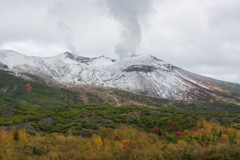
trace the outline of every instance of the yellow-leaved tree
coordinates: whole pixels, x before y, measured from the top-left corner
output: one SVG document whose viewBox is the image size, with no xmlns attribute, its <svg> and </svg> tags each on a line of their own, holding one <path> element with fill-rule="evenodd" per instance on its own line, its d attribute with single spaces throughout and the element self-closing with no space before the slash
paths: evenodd
<svg viewBox="0 0 240 160">
<path fill-rule="evenodd" d="M 92 145 L 96 147 L 98 149 L 102 147 L 103 145 L 103 143 L 101 137 L 95 134 L 94 133 L 91 139 Z"/>
</svg>

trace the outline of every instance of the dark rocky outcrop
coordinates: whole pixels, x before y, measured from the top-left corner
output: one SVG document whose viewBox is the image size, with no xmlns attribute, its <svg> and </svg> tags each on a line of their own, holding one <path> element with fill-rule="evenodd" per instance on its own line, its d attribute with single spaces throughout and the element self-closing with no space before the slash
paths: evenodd
<svg viewBox="0 0 240 160">
<path fill-rule="evenodd" d="M 145 73 L 152 72 L 157 69 L 153 66 L 147 65 L 133 65 L 131 66 L 130 66 L 123 70 L 123 72 L 144 72 Z"/>
<path fill-rule="evenodd" d="M 17 125 L 8 126 L 4 126 L 4 127 L 7 131 L 11 131 L 14 126 L 15 126 L 19 129 L 24 129 L 24 127 L 26 131 L 36 132 L 33 126 L 29 123 L 21 123 Z"/>
</svg>

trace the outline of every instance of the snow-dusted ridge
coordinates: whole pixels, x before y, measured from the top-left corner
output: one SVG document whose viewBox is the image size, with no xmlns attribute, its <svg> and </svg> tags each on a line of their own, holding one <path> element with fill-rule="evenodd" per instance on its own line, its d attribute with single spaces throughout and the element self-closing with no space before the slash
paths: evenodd
<svg viewBox="0 0 240 160">
<path fill-rule="evenodd" d="M 72 54 L 68 52 L 62 53 L 53 57 L 40 57 L 26 56 L 17 52 L 9 50 L 0 50 L 0 69 L 13 71 L 19 73 L 28 73 L 40 77 L 46 81 L 53 81 L 60 84 L 69 86 L 74 85 L 89 85 L 101 87 L 110 87 L 122 89 L 137 94 L 142 94 L 153 97 L 170 99 L 181 100 L 188 100 L 192 98 L 191 92 L 195 92 L 196 88 L 185 81 L 190 81 L 198 86 L 208 89 L 207 86 L 203 86 L 186 75 L 180 73 L 185 71 L 150 55 L 140 55 L 128 58 L 120 59 L 113 59 L 103 56 L 91 58 L 78 56 Z"/>
</svg>

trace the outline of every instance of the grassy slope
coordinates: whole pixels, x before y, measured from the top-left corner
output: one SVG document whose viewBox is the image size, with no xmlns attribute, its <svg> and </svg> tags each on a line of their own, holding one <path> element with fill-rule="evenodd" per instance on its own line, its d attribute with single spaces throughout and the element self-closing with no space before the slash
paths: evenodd
<svg viewBox="0 0 240 160">
<path fill-rule="evenodd" d="M 203 117 L 211 121 L 216 121 L 228 126 L 238 124 L 239 120 L 238 114 L 240 113 L 240 107 L 234 104 L 219 102 L 196 102 L 174 101 L 170 101 L 132 94 L 128 92 L 115 89 L 93 88 L 77 88 L 76 90 L 56 89 L 36 83 L 26 81 L 11 75 L 3 71 L 0 71 L 0 86 L 1 90 L 0 95 L 0 114 L 3 114 L 0 118 L 0 126 L 7 125 L 12 125 L 22 123 L 30 123 L 34 124 L 39 122 L 41 119 L 54 116 L 53 126 L 59 123 L 56 119 L 60 113 L 64 115 L 66 110 L 69 110 L 70 117 L 75 115 L 71 121 L 78 121 L 79 116 L 89 120 L 92 115 L 96 117 L 100 112 L 94 112 L 86 106 L 82 108 L 68 109 L 74 107 L 71 105 L 82 104 L 88 104 L 96 107 L 89 107 L 99 109 L 102 104 L 109 107 L 103 107 L 104 114 L 101 114 L 99 118 L 105 122 L 108 118 L 109 122 L 130 123 L 135 120 L 138 124 L 137 118 L 131 121 L 131 117 L 140 116 L 140 121 L 141 125 L 137 126 L 145 130 L 149 130 L 158 123 L 157 121 L 163 115 L 154 115 L 150 114 L 149 121 L 155 122 L 150 126 L 146 127 L 144 124 L 148 122 L 142 122 L 142 109 L 146 110 L 146 112 L 157 113 L 156 109 L 165 110 L 164 112 L 173 112 L 169 115 L 175 115 L 180 112 L 183 117 L 187 115 Z M 29 82 L 32 88 L 31 92 L 27 93 L 25 86 Z M 66 120 L 65 116 L 58 118 L 63 120 L 68 125 L 72 124 Z M 123 106 L 127 106 L 127 108 L 111 107 L 109 106 Z M 131 116 L 127 111 L 131 108 Z M 101 122 L 94 121 L 102 126 Z M 118 113 L 119 108 L 122 112 L 124 113 Z M 33 109 L 36 112 L 30 113 Z M 109 123 L 110 126 L 116 124 Z M 51 132 L 52 128 L 47 131 Z M 3 93 L 4 88 L 6 92 Z M 23 107 L 25 111 L 21 110 Z M 5 112 L 4 110 L 8 111 L 10 112 Z M 236 114 L 234 115 L 228 115 L 230 114 Z M 151 119 L 155 117 L 155 120 Z M 122 117 L 124 120 L 120 120 Z M 46 115 L 41 115 L 43 113 Z M 220 118 L 225 116 L 225 118 Z"/>
<path fill-rule="evenodd" d="M 222 113 L 222 112 L 231 114 L 236 113 L 240 113 L 240 109 L 239 105 L 218 101 L 208 102 L 210 101 L 200 102 L 172 101 L 137 95 L 124 91 L 116 89 L 108 88 L 82 87 L 78 87 L 66 89 L 55 89 L 44 85 L 23 80 L 0 70 L 0 109 L 8 109 L 17 106 L 28 106 L 32 105 L 39 106 L 59 106 L 63 105 L 86 104 L 97 105 L 120 106 L 138 107 L 159 108 L 167 108 L 178 109 L 197 112 L 217 112 Z M 29 82 L 32 88 L 31 92 L 27 93 L 25 87 Z M 7 88 L 6 92 L 2 92 Z"/>
<path fill-rule="evenodd" d="M 26 81 L 6 73 L 6 72 L 0 70 L 0 90 L 1 88 L 0 97 L 0 107 L 10 107 L 22 105 L 31 105 L 44 106 L 61 105 L 76 104 L 83 103 L 80 98 L 80 93 L 78 93 L 63 89 L 59 89 L 59 90 L 52 88 L 39 84 L 32 82 Z M 28 83 L 30 84 L 32 88 L 31 92 L 27 93 L 27 91 L 25 87 Z M 5 90 L 7 92 L 4 92 L 4 88 Z"/>
</svg>

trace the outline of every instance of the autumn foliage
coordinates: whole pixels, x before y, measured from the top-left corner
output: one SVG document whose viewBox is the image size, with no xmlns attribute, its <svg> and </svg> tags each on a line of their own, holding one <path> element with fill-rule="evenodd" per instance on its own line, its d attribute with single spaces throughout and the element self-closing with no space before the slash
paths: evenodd
<svg viewBox="0 0 240 160">
<path fill-rule="evenodd" d="M 202 160 L 213 159 L 238 159 L 240 156 L 240 131 L 230 128 L 226 128 L 216 123 L 209 123 L 203 120 L 198 121 L 198 126 L 194 127 L 190 130 L 178 131 L 174 133 L 165 133 L 160 136 L 159 135 L 160 128 L 155 128 L 148 133 L 139 130 L 134 128 L 123 125 L 120 129 L 103 128 L 98 135 L 94 134 L 89 138 L 84 138 L 77 136 L 70 135 L 66 136 L 56 133 L 52 133 L 44 136 L 40 135 L 32 136 L 22 129 L 18 130 L 14 128 L 9 132 L 2 128 L 0 130 L 0 159 L 10 159 L 14 160 L 21 159 L 46 159 L 44 160 L 56 159 L 125 159 L 193 159 L 197 158 Z M 17 134 L 19 138 L 14 138 Z"/>
<path fill-rule="evenodd" d="M 182 137 L 183 136 L 182 132 L 178 131 L 176 133 L 175 131 L 175 136 L 178 136 Z"/>
<path fill-rule="evenodd" d="M 31 92 L 32 88 L 32 87 L 29 82 L 26 86 L 25 84 L 25 89 L 27 90 L 26 93 L 27 93 Z"/>
<path fill-rule="evenodd" d="M 8 92 L 6 91 L 9 89 L 9 85 L 8 85 L 4 87 L 3 86 L 2 93 Z"/>
</svg>

